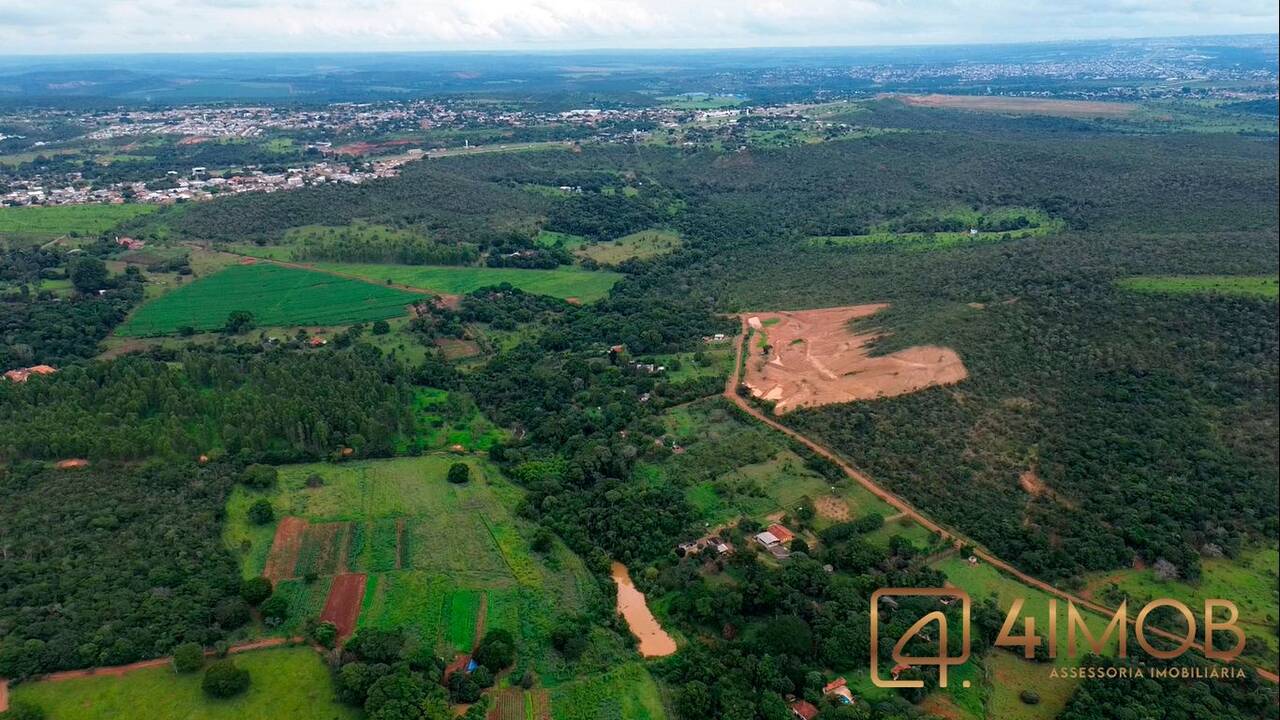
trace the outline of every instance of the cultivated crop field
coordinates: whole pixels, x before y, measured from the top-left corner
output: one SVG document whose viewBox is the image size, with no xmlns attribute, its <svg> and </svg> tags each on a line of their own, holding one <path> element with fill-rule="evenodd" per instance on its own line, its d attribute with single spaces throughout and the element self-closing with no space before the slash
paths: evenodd
<svg viewBox="0 0 1280 720">
<path fill-rule="evenodd" d="M 159 208 L 154 205 L 130 204 L 115 205 L 101 204 L 0 208 L 0 234 L 11 234 L 41 236 L 58 236 L 67 234 L 92 235 L 105 232 L 126 220 L 153 212 Z"/>
<path fill-rule="evenodd" d="M 318 325 L 341 325 L 395 317 L 406 314 L 408 305 L 422 299 L 416 294 L 331 275 L 262 263 L 234 266 L 184 286 L 143 305 L 116 332 L 124 337 L 172 334 L 187 326 L 199 331 L 215 330 L 225 326 L 229 313 L 239 310 L 251 311 L 255 324 L 273 326 Z"/>
<path fill-rule="evenodd" d="M 1118 284 L 1123 288 L 1140 292 L 1181 295 L 1192 294 L 1222 295 L 1274 299 L 1280 297 L 1280 279 L 1275 276 L 1226 276 L 1222 275 L 1188 276 L 1142 276 L 1123 279 Z"/>
<path fill-rule="evenodd" d="M 600 592 L 580 559 L 561 546 L 541 556 L 530 549 L 526 526 L 511 513 L 523 492 L 508 483 L 494 466 L 476 458 L 444 453 L 387 460 L 281 466 L 277 487 L 266 492 L 237 487 L 229 498 L 224 543 L 239 556 L 244 577 L 257 576 L 267 567 L 292 566 L 278 586 L 290 601 L 291 619 L 279 632 L 294 632 L 302 619 L 319 615 L 328 597 L 331 577 L 343 573 L 367 573 L 358 627 L 403 628 L 446 656 L 469 650 L 485 628 L 506 628 L 518 638 L 523 666 L 535 668 L 545 684 L 575 675 L 547 648 L 551 623 L 558 612 L 572 612 L 589 601 L 600 602 Z M 247 521 L 248 507 L 258 498 L 269 498 L 279 519 L 260 527 Z M 450 466 L 461 461 L 471 468 L 471 481 L 459 486 L 444 480 Z M 297 548 L 283 549 L 276 528 L 287 525 Z M 610 654 L 618 652 L 617 638 L 600 638 Z"/>
<path fill-rule="evenodd" d="M 386 282 L 443 294 L 464 294 L 483 287 L 507 283 L 527 292 L 563 298 L 575 298 L 583 302 L 591 302 L 605 296 L 622 275 L 613 272 L 589 271 L 577 267 L 546 270 L 506 268 L 444 266 L 414 266 L 379 264 L 339 263 L 315 263 L 317 269 L 366 278 L 378 282 Z"/>
<path fill-rule="evenodd" d="M 621 720 L 659 720 L 666 717 L 658 687 L 643 665 L 631 664 L 602 675 L 572 682 L 556 688 L 551 692 L 551 713 L 553 720 L 595 720 L 602 718 Z"/>
<path fill-rule="evenodd" d="M 336 702 L 330 673 L 319 654 L 308 646 L 253 651 L 234 655 L 237 666 L 250 672 L 251 683 L 247 693 L 231 699 L 211 700 L 201 691 L 202 673 L 178 675 L 168 666 L 138 670 L 119 676 L 106 675 L 55 682 L 26 683 L 14 688 L 12 694 L 14 700 L 35 703 L 44 709 L 48 720 L 111 720 L 128 717 L 145 717 L 151 720 L 274 720 L 280 718 L 296 718 L 302 720 L 354 720 L 364 715 L 359 710 Z"/>
</svg>

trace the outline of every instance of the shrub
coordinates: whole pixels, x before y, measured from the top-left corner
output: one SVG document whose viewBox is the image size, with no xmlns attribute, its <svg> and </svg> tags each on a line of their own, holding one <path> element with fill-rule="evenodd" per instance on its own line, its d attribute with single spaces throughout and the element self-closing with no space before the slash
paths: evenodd
<svg viewBox="0 0 1280 720">
<path fill-rule="evenodd" d="M 384 320 L 377 320 L 372 325 L 371 332 L 375 335 L 387 335 L 390 331 L 390 326 L 388 322 Z"/>
<path fill-rule="evenodd" d="M 510 632 L 500 629 L 490 631 L 486 634 L 475 651 L 473 658 L 478 664 L 488 668 L 491 672 L 496 673 L 513 664 L 515 657 L 514 642 Z"/>
<path fill-rule="evenodd" d="M 7 720 L 45 720 L 46 715 L 43 709 L 38 706 L 27 701 L 20 700 L 16 700 L 12 702 L 8 711 L 0 714 L 0 719 Z"/>
<path fill-rule="evenodd" d="M 308 488 L 315 488 L 322 487 L 325 483 L 323 477 L 317 473 L 311 473 L 306 479 L 305 483 Z"/>
<path fill-rule="evenodd" d="M 448 482 L 455 484 L 463 484 L 469 481 L 470 477 L 470 469 L 465 463 L 455 463 L 450 466 L 447 476 Z"/>
<path fill-rule="evenodd" d="M 263 525 L 271 522 L 274 518 L 274 509 L 270 501 L 264 498 L 255 501 L 248 509 L 248 518 L 254 525 Z"/>
<path fill-rule="evenodd" d="M 1040 697 L 1038 693 L 1032 690 L 1022 690 L 1019 696 L 1022 702 L 1029 705 L 1037 705 L 1040 701 Z"/>
<path fill-rule="evenodd" d="M 241 482 L 247 486 L 257 489 L 266 489 L 274 486 L 278 478 L 278 471 L 273 467 L 266 465 L 258 464 L 254 464 L 247 467 L 241 475 Z"/>
<path fill-rule="evenodd" d="M 198 671 L 204 664 L 205 658 L 203 648 L 197 643 L 189 642 L 178 645 L 174 650 L 173 657 L 173 664 L 176 671 L 180 673 L 188 673 Z"/>
<path fill-rule="evenodd" d="M 232 660 L 226 659 L 216 661 L 207 668 L 202 683 L 202 689 L 207 695 L 217 698 L 228 698 L 244 692 L 248 687 L 250 683 L 249 673 L 245 670 L 238 668 Z"/>
<path fill-rule="evenodd" d="M 338 632 L 335 624 L 329 621 L 322 621 L 315 625 L 311 632 L 311 636 L 313 640 L 324 647 L 332 649 L 336 644 Z"/>
<path fill-rule="evenodd" d="M 277 594 L 272 594 L 269 598 L 262 602 L 260 609 L 264 622 L 270 625 L 277 625 L 281 623 L 288 617 L 289 607 L 288 601 L 283 595 Z"/>
<path fill-rule="evenodd" d="M 271 581 L 264 577 L 253 577 L 245 580 L 241 582 L 240 591 L 241 598 L 251 606 L 257 606 L 272 595 L 273 589 Z"/>
</svg>

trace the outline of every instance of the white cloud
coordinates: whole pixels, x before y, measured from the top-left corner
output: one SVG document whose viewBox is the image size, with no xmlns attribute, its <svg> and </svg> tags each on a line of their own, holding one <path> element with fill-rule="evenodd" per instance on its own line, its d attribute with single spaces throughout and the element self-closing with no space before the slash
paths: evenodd
<svg viewBox="0 0 1280 720">
<path fill-rule="evenodd" d="M 0 53 L 56 54 L 84 52 L 303 50 L 320 51 L 652 47 L 690 47 L 900 44 L 948 42 L 985 42 L 1194 34 L 1275 32 L 1278 15 L 1274 0 L 1075 0 L 915 0 L 401 0 L 58 0 L 43 3 L 31 0 L 0 0 Z"/>
</svg>

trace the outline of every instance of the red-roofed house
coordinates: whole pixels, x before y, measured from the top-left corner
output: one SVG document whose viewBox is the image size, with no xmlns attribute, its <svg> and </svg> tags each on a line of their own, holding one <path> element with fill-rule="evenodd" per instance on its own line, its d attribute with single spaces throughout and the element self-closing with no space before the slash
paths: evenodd
<svg viewBox="0 0 1280 720">
<path fill-rule="evenodd" d="M 835 696 L 840 698 L 843 703 L 852 703 L 854 700 L 852 693 L 847 686 L 846 678 L 840 677 L 824 686 L 823 691 L 824 696 Z"/>
<path fill-rule="evenodd" d="M 767 532 L 771 533 L 781 543 L 785 544 L 791 542 L 794 538 L 794 534 L 787 528 L 780 524 L 774 523 L 767 528 Z"/>
<path fill-rule="evenodd" d="M 803 700 L 795 700 L 790 703 L 790 708 L 793 715 L 800 720 L 812 720 L 817 716 L 819 711 L 815 706 L 808 702 Z"/>
</svg>

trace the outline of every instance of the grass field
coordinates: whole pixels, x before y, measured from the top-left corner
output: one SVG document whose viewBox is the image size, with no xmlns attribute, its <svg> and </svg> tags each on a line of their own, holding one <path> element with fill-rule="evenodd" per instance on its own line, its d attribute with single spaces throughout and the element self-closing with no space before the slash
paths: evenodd
<svg viewBox="0 0 1280 720">
<path fill-rule="evenodd" d="M 1127 570 L 1097 574 L 1087 579 L 1086 593 L 1097 599 L 1111 585 L 1130 596 L 1130 607 L 1138 606 L 1158 597 L 1170 597 L 1183 602 L 1194 609 L 1203 607 L 1203 601 L 1208 598 L 1227 599 L 1235 603 L 1240 613 L 1240 626 L 1248 636 L 1264 643 L 1271 651 L 1270 656 L 1255 658 L 1261 662 L 1275 664 L 1277 648 L 1277 620 L 1280 616 L 1280 596 L 1278 592 L 1277 569 L 1280 565 L 1280 552 L 1275 548 L 1256 547 L 1235 558 L 1207 558 L 1202 561 L 1201 579 L 1197 584 L 1157 579 L 1151 569 Z"/>
<path fill-rule="evenodd" d="M 224 700 L 209 700 L 200 689 L 202 673 L 178 675 L 168 667 L 142 669 L 120 677 L 101 676 L 57 682 L 39 682 L 20 685 L 13 689 L 13 699 L 33 703 L 45 710 L 47 720 L 105 720 L 130 717 L 145 717 L 151 720 L 273 720 L 280 718 L 327 720 L 357 719 L 363 715 L 359 710 L 336 702 L 330 674 L 319 654 L 310 648 L 298 647 L 254 651 L 234 656 L 236 664 L 250 672 L 252 686 L 240 697 Z"/>
<path fill-rule="evenodd" d="M 570 252 L 575 252 L 588 242 L 583 236 L 560 232 L 545 230 L 540 230 L 535 242 L 542 247 L 554 247 L 559 246 Z M 558 193 L 562 191 L 556 190 Z"/>
<path fill-rule="evenodd" d="M 136 204 L 111 205 L 105 204 L 91 204 L 13 208 L 0 208 L 0 234 L 8 233 L 54 237 L 67 234 L 94 235 L 105 232 L 126 220 L 156 211 L 159 206 Z"/>
<path fill-rule="evenodd" d="M 682 95 L 662 96 L 656 99 L 661 101 L 664 107 L 685 110 L 706 110 L 730 108 L 736 107 L 745 102 L 745 98 L 729 95 L 713 95 L 706 93 L 687 93 Z"/>
<path fill-rule="evenodd" d="M 1056 717 L 1065 706 L 1077 684 L 1077 680 L 1048 677 L 1052 667 L 1075 667 L 1080 660 L 1067 657 L 1066 603 L 1058 601 L 1058 658 L 1053 662 L 1039 663 L 1028 661 L 1006 649 L 993 649 L 981 661 L 985 670 L 985 681 L 976 659 L 957 669 L 947 689 L 957 706 L 971 709 L 982 704 L 974 699 L 980 693 L 985 694 L 986 717 L 1008 720 L 1046 720 Z M 1007 611 L 1015 597 L 1026 600 L 1020 617 L 1034 617 L 1037 633 L 1043 637 L 1048 626 L 1048 594 L 1025 586 L 984 563 L 973 566 L 959 556 L 950 556 L 932 566 L 946 574 L 949 582 L 965 590 L 976 604 L 994 593 L 1000 607 Z M 1097 638 L 1107 626 L 1101 617 L 1085 612 L 1086 623 Z M 1042 699 L 1038 705 L 1027 705 L 1020 700 L 1019 693 L 1024 690 L 1034 690 Z M 963 679 L 970 679 L 974 687 L 963 688 Z M 1014 634 L 1023 631 L 1020 621 Z M 1114 639 L 1109 645 L 1114 649 Z"/>
<path fill-rule="evenodd" d="M 602 264 L 613 265 L 632 259 L 644 260 L 674 251 L 680 247 L 682 240 L 677 233 L 659 229 L 651 229 L 633 233 L 611 241 L 589 244 L 579 248 L 577 254 Z"/>
<path fill-rule="evenodd" d="M 612 720 L 663 720 L 666 716 L 657 685 L 644 667 L 638 664 L 630 664 L 603 675 L 584 679 L 556 687 L 551 694 L 551 712 L 553 720 L 598 720 L 605 718 Z"/>
<path fill-rule="evenodd" d="M 1264 298 L 1274 300 L 1280 297 L 1280 279 L 1275 276 L 1138 276 L 1118 281 L 1119 287 L 1140 292 L 1167 294 L 1206 294 Z"/>
<path fill-rule="evenodd" d="M 274 326 L 314 325 L 339 325 L 394 317 L 406 314 L 406 306 L 422 298 L 416 294 L 350 279 L 268 264 L 233 266 L 167 293 L 143 305 L 116 332 L 122 336 L 141 336 L 171 334 L 186 326 L 200 330 L 215 330 L 225 325 L 229 313 L 238 309 L 253 312 L 254 324 Z"/>
<path fill-rule="evenodd" d="M 560 268 L 552 270 L 534 270 L 530 269 L 446 266 L 413 266 L 378 264 L 335 263 L 315 263 L 316 268 L 365 278 L 379 282 L 390 281 L 397 284 L 443 294 L 464 294 L 486 286 L 508 283 L 527 292 L 563 298 L 576 298 L 583 302 L 590 302 L 605 296 L 612 287 L 622 276 L 616 273 L 584 270 L 580 268 Z"/>
<path fill-rule="evenodd" d="M 1064 229 L 1065 224 L 1036 209 L 1028 208 L 1003 208 L 985 211 L 962 208 L 934 213 L 930 216 L 939 220 L 957 221 L 970 229 L 955 231 L 923 232 L 896 232 L 891 224 L 885 223 L 873 227 L 866 234 L 838 236 L 819 236 L 808 238 L 809 245 L 817 247 L 863 247 L 886 246 L 917 252 L 924 252 L 968 244 L 994 242 L 1006 239 L 1022 239 L 1053 234 Z M 1027 227 L 1009 230 L 978 230 L 985 222 L 990 224 L 1022 217 L 1031 224 Z"/>
</svg>

